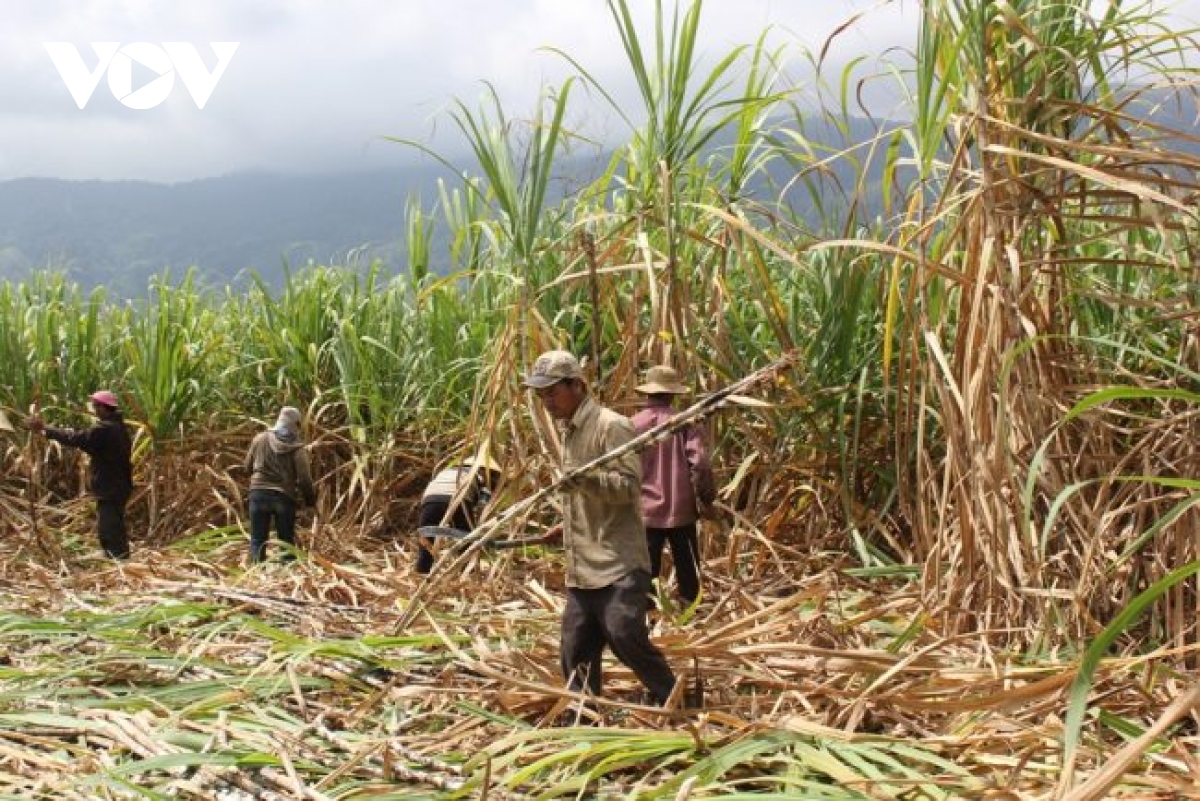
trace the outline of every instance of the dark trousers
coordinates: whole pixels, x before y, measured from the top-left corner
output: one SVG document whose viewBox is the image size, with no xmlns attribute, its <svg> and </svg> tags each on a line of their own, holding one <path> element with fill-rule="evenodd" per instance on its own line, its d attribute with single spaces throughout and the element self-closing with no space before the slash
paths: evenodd
<svg viewBox="0 0 1200 801">
<path fill-rule="evenodd" d="M 652 702 L 662 705 L 668 699 L 675 684 L 675 677 L 662 652 L 650 642 L 646 619 L 651 577 L 644 571 L 635 570 L 608 586 L 600 589 L 569 588 L 561 629 L 561 669 L 570 689 L 577 691 L 584 689 L 596 697 L 602 693 L 602 655 L 605 645 L 609 646 L 620 661 L 633 670 L 648 691 Z"/>
<path fill-rule="evenodd" d="M 437 526 L 441 525 L 452 498 L 447 496 L 434 495 L 421 501 L 418 526 Z M 427 546 L 426 538 L 418 538 L 418 552 L 416 564 L 416 571 L 420 574 L 428 574 L 431 570 L 435 561 L 433 553 Z M 465 504 L 460 503 L 449 523 L 451 527 L 468 532 L 473 530 L 467 514 Z"/>
<path fill-rule="evenodd" d="M 262 562 L 266 555 L 266 547 L 273 520 L 276 534 L 280 540 L 290 546 L 295 547 L 295 529 L 296 507 L 295 501 L 283 493 L 271 490 L 256 489 L 249 492 L 249 517 L 251 538 L 250 547 L 250 557 L 252 562 Z"/>
<path fill-rule="evenodd" d="M 683 526 L 668 528 L 646 528 L 651 567 L 651 576 L 657 579 L 660 575 L 664 543 L 669 543 L 671 551 L 679 593 L 690 604 L 698 598 L 700 586 L 699 575 L 699 550 L 697 524 L 695 522 Z"/>
<path fill-rule="evenodd" d="M 96 499 L 97 519 L 97 534 L 101 546 L 109 557 L 117 559 L 129 559 L 130 551 L 125 520 L 126 498 L 118 499 Z"/>
</svg>

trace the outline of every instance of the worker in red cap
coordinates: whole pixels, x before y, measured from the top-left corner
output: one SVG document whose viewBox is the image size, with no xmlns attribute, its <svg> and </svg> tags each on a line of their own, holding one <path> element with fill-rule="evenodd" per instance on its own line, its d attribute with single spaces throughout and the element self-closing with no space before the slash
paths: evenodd
<svg viewBox="0 0 1200 801">
<path fill-rule="evenodd" d="M 87 429 L 56 428 L 48 426 L 36 415 L 29 417 L 28 424 L 30 429 L 44 434 L 47 438 L 84 451 L 90 458 L 90 491 L 96 500 L 97 510 L 97 531 L 100 544 L 108 556 L 117 559 L 127 559 L 130 554 L 125 518 L 126 505 L 132 492 L 131 438 L 120 411 L 119 399 L 112 391 L 99 390 L 89 396 L 92 412 L 98 423 Z"/>
</svg>

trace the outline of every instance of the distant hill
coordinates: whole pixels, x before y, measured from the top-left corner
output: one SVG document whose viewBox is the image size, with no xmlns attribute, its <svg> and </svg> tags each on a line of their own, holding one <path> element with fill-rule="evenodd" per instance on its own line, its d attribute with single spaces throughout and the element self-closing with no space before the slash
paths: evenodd
<svg viewBox="0 0 1200 801">
<path fill-rule="evenodd" d="M 425 209 L 435 203 L 439 177 L 457 187 L 459 178 L 440 165 L 426 164 L 367 173 L 324 175 L 239 174 L 170 185 L 133 181 L 70 181 L 54 179 L 0 180 L 0 279 L 25 279 L 34 269 L 59 269 L 85 287 L 104 286 L 120 298 L 144 295 L 150 277 L 168 268 L 175 277 L 194 265 L 202 282 L 211 286 L 243 285 L 251 268 L 273 286 L 280 283 L 285 263 L 298 268 L 308 263 L 347 264 L 353 252 L 361 265 L 379 258 L 390 271 L 406 271 L 404 211 L 407 198 L 417 196 Z M 835 160 L 831 169 L 807 170 L 805 160 L 777 159 L 748 188 L 759 199 L 783 200 L 814 226 L 838 225 L 846 203 L 841 193 L 857 185 L 853 160 Z M 896 124 L 851 118 L 843 131 L 818 118 L 806 121 L 805 132 L 820 160 Z M 550 204 L 598 176 L 608 156 L 594 153 L 590 158 L 565 157 L 558 165 L 562 174 L 552 184 Z M 1168 94 L 1156 93 L 1139 110 L 1152 107 L 1154 120 L 1170 128 L 1191 131 L 1193 119 Z M 883 212 L 879 151 L 863 182 L 858 211 L 868 219 Z M 828 217 L 823 221 L 806 188 L 794 180 L 799 169 L 820 183 L 814 188 Z M 707 149 L 721 159 L 732 140 L 730 132 L 720 132 Z M 447 235 L 434 227 L 433 270 L 445 251 L 437 243 Z M 799 156 L 805 151 L 785 136 L 776 143 Z M 1191 152 L 1200 152 L 1196 142 L 1170 142 Z M 902 169 L 895 182 L 902 187 L 913 173 Z"/>
<path fill-rule="evenodd" d="M 358 174 L 295 176 L 249 173 L 169 185 L 135 181 L 70 181 L 54 179 L 20 179 L 0 182 L 0 278 L 21 279 L 40 268 L 60 269 L 86 287 L 102 285 L 119 296 L 143 295 L 149 277 L 167 268 L 180 277 L 189 266 L 198 266 L 201 279 L 218 286 L 234 280 L 250 267 L 274 284 L 282 277 L 284 260 L 297 268 L 312 260 L 321 263 L 345 263 L 351 250 L 361 250 L 361 259 L 380 258 L 393 267 L 401 267 L 405 201 L 412 194 L 422 195 L 427 205 L 435 195 L 437 177 L 449 175 L 441 168 L 417 167 Z"/>
<path fill-rule="evenodd" d="M 143 296 L 150 277 L 168 268 L 176 279 L 194 265 L 202 283 L 214 287 L 245 284 L 251 269 L 272 285 L 280 284 L 286 263 L 296 269 L 312 261 L 322 264 L 346 264 L 353 252 L 361 265 L 380 259 L 390 271 L 407 271 L 404 240 L 406 199 L 417 195 L 426 209 L 436 201 L 439 177 L 456 187 L 460 179 L 442 166 L 429 164 L 366 173 L 323 175 L 238 174 L 169 185 L 138 181 L 75 181 L 35 178 L 0 181 L 0 279 L 23 280 L 37 269 L 58 269 L 86 288 L 105 286 L 115 297 Z M 552 183 L 550 203 L 596 178 L 609 158 L 605 153 L 565 158 L 558 164 L 563 174 Z M 796 173 L 782 158 L 773 163 L 769 177 L 757 180 L 751 191 L 759 197 L 775 197 Z M 789 202 L 809 206 L 807 195 L 794 185 L 788 193 Z M 434 227 L 434 270 L 445 249 L 436 245 L 446 234 Z M 868 137 L 871 126 L 856 120 L 852 136 Z M 709 149 L 719 152 L 729 142 L 728 135 L 717 135 Z M 821 137 L 842 138 L 824 127 Z"/>
</svg>

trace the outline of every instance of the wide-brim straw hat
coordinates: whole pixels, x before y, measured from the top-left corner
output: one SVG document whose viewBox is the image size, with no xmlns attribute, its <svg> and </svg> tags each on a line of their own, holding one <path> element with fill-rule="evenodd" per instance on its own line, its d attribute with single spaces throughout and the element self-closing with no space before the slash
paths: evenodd
<svg viewBox="0 0 1200 801">
<path fill-rule="evenodd" d="M 690 391 L 681 381 L 678 373 L 674 368 L 664 365 L 658 365 L 648 369 L 645 378 L 645 382 L 634 389 L 640 393 L 651 395 L 656 394 L 686 394 Z"/>
</svg>

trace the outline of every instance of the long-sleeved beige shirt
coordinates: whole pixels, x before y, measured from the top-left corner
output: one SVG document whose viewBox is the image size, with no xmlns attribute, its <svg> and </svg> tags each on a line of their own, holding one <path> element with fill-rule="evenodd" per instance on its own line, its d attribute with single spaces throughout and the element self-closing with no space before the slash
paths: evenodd
<svg viewBox="0 0 1200 801">
<path fill-rule="evenodd" d="M 563 526 L 566 561 L 566 582 L 569 587 L 591 589 L 606 587 L 636 569 L 649 570 L 649 555 L 641 512 L 641 456 L 631 451 L 617 460 L 582 477 L 578 485 L 563 493 Z M 632 440 L 636 434 L 630 420 L 586 397 L 566 427 L 563 442 L 563 471 L 569 472 Z"/>
</svg>

